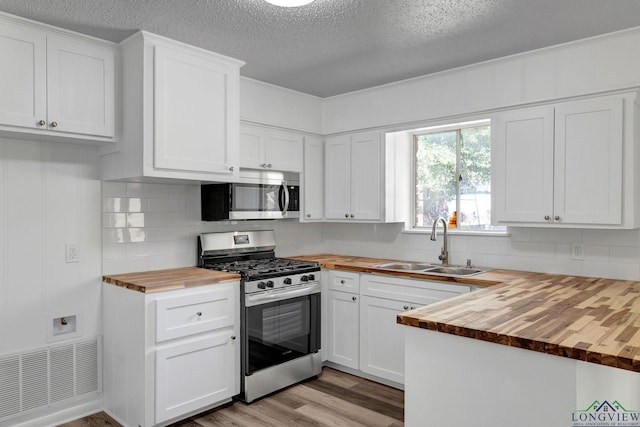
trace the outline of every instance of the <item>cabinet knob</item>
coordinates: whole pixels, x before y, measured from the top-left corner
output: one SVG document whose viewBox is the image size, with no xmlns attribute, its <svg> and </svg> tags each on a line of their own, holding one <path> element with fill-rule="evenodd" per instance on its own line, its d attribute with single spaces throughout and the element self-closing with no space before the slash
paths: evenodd
<svg viewBox="0 0 640 427">
<path fill-rule="evenodd" d="M 263 168 L 266 168 L 267 167 L 266 163 L 263 163 L 259 165 Z"/>
<path fill-rule="evenodd" d="M 38 126 L 44 126 L 46 125 L 46 121 L 44 120 L 39 120 L 37 123 Z"/>
<path fill-rule="evenodd" d="M 356 296 L 352 296 L 352 301 L 356 301 L 357 299 L 357 297 Z"/>
<path fill-rule="evenodd" d="M 341 282 L 339 283 L 344 284 L 345 282 L 345 280 L 343 279 L 339 281 Z"/>
<path fill-rule="evenodd" d="M 409 308 L 409 306 L 408 305 L 404 305 L 403 308 L 404 310 L 408 310 Z"/>
<path fill-rule="evenodd" d="M 412 310 L 416 309 L 416 307 L 414 306 L 410 306 L 411 311 Z"/>
<path fill-rule="evenodd" d="M 199 317 L 203 316 L 202 315 L 202 312 L 199 311 L 195 314 Z"/>
<path fill-rule="evenodd" d="M 235 340 L 236 338 L 235 334 L 234 336 L 233 334 L 230 338 L 232 339 L 230 340 Z"/>
<path fill-rule="evenodd" d="M 349 218 L 349 214 L 345 214 L 345 218 Z"/>
<path fill-rule="evenodd" d="M 311 218 L 311 214 L 306 214 L 307 219 L 308 218 Z"/>
<path fill-rule="evenodd" d="M 555 221 L 559 221 L 560 220 L 560 216 L 556 216 L 554 217 Z"/>
<path fill-rule="evenodd" d="M 233 172 L 234 171 L 234 167 L 232 165 L 230 168 L 229 166 L 229 171 Z"/>
<path fill-rule="evenodd" d="M 272 168 L 272 164 L 268 164 L 267 166 L 268 168 Z"/>
<path fill-rule="evenodd" d="M 354 218 L 354 214 L 351 214 L 350 217 L 353 218 Z"/>
<path fill-rule="evenodd" d="M 547 215 L 543 218 L 547 221 L 551 220 L 550 219 L 550 216 L 548 215 Z"/>
<path fill-rule="evenodd" d="M 58 125 L 59 124 L 55 121 L 54 121 L 50 123 L 50 127 L 52 128 L 56 128 Z"/>
</svg>

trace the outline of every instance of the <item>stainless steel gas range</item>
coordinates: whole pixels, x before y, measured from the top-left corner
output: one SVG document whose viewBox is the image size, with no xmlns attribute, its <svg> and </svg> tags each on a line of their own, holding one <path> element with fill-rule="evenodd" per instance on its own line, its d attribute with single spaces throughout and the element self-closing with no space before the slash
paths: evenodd
<svg viewBox="0 0 640 427">
<path fill-rule="evenodd" d="M 264 231 L 209 233 L 198 235 L 199 267 L 223 271 L 235 272 L 241 275 L 241 392 L 238 398 L 246 402 L 251 402 L 267 394 L 317 375 L 321 372 L 320 339 L 320 266 L 315 262 L 275 257 L 275 236 L 272 230 Z"/>
</svg>

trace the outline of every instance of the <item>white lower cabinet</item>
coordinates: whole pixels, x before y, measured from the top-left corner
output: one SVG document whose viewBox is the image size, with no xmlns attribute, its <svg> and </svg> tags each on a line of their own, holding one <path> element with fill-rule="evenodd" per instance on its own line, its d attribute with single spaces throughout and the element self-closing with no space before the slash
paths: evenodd
<svg viewBox="0 0 640 427">
<path fill-rule="evenodd" d="M 358 369 L 359 359 L 359 296 L 356 294 L 331 290 L 329 293 L 329 348 L 328 361 L 353 369 Z"/>
<path fill-rule="evenodd" d="M 472 291 L 472 286 L 439 281 L 408 279 L 382 275 L 364 274 L 334 270 L 329 270 L 326 277 L 328 281 L 328 307 L 326 311 L 329 329 L 327 335 L 328 361 L 335 364 L 398 385 L 404 384 L 404 335 L 395 318 L 399 313 L 457 296 Z"/>
<path fill-rule="evenodd" d="M 240 381 L 240 365 L 239 318 L 239 281 L 147 294 L 109 284 L 103 284 L 104 322 L 104 387 L 105 411 L 125 426 L 141 427 L 162 426 L 229 401 L 231 397 L 239 393 Z"/>
</svg>

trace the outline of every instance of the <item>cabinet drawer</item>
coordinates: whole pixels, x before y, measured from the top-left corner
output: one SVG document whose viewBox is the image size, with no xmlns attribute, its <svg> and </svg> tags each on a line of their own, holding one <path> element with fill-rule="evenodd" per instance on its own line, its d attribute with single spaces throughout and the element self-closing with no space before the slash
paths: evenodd
<svg viewBox="0 0 640 427">
<path fill-rule="evenodd" d="M 356 273 L 341 271 L 331 270 L 329 276 L 329 288 L 333 290 L 355 293 L 359 293 L 360 286 L 359 281 L 360 273 Z"/>
<path fill-rule="evenodd" d="M 159 298 L 156 302 L 156 341 L 159 342 L 227 327 L 234 326 L 234 308 L 237 303 L 234 299 L 234 291 L 232 286 L 222 286 L 204 292 L 166 298 Z"/>
<path fill-rule="evenodd" d="M 424 305 L 454 297 L 455 296 L 471 292 L 471 286 L 437 281 L 404 279 L 386 276 L 364 274 L 361 278 L 363 288 L 361 293 L 364 295 L 399 301 L 411 302 L 410 306 L 420 305 Z"/>
</svg>

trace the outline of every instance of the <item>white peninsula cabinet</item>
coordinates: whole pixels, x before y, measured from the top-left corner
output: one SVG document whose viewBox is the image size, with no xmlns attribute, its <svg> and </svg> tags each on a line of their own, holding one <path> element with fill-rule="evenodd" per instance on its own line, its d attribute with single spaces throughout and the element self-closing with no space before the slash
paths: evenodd
<svg viewBox="0 0 640 427">
<path fill-rule="evenodd" d="M 0 55 L 3 59 L 0 63 L 0 129 L 3 133 L 16 135 L 25 134 L 57 140 L 69 139 L 104 142 L 112 141 L 115 136 L 115 60 L 117 48 L 115 44 L 79 34 L 46 26 L 39 27 L 35 22 L 5 14 L 0 14 Z"/>
<path fill-rule="evenodd" d="M 104 334 L 104 374 L 105 410 L 124 425 L 142 427 L 161 426 L 229 401 L 231 397 L 239 393 L 240 369 L 239 318 L 239 282 L 233 281 L 184 289 L 150 293 L 144 293 L 107 283 L 103 284 Z"/>
<path fill-rule="evenodd" d="M 380 132 L 369 132 L 328 138 L 325 143 L 325 219 L 330 220 L 353 221 L 377 221 L 381 220 L 382 180 L 382 146 Z"/>
<path fill-rule="evenodd" d="M 166 178 L 208 181 L 236 181 L 238 176 L 239 114 L 239 70 L 243 62 L 145 32 L 139 32 L 121 43 L 123 76 L 122 85 L 123 135 L 119 144 L 104 149 L 102 154 L 103 180 L 139 178 Z"/>
<path fill-rule="evenodd" d="M 496 224 L 507 225 L 595 228 L 633 228 L 637 226 L 638 157 L 637 136 L 638 107 L 635 94 L 630 94 L 581 100 L 499 113 L 492 120 L 492 196 L 494 204 L 493 219 Z"/>
<path fill-rule="evenodd" d="M 360 310 L 360 370 L 365 373 L 400 384 L 404 384 L 404 336 L 402 328 L 396 321 L 396 316 L 400 313 L 467 293 L 472 291 L 472 286 L 438 281 L 407 279 L 380 275 L 362 274 L 360 280 L 361 293 Z"/>
<path fill-rule="evenodd" d="M 328 317 L 327 348 L 328 354 L 327 359 L 330 364 L 338 369 L 343 368 L 350 372 L 364 374 L 398 387 L 404 385 L 404 335 L 401 326 L 397 324 L 396 317 L 399 313 L 458 296 L 473 291 L 473 286 L 441 281 L 408 279 L 384 275 L 364 274 L 335 270 L 328 270 L 328 306 L 324 314 Z"/>
<path fill-rule="evenodd" d="M 290 172 L 302 172 L 303 164 L 303 136 L 297 133 L 261 127 L 252 125 L 242 124 L 240 128 L 239 162 L 240 167 L 261 170 L 270 170 Z"/>
<path fill-rule="evenodd" d="M 302 176 L 303 199 L 301 221 L 305 222 L 310 221 L 319 221 L 323 219 L 324 209 L 324 143 L 320 138 L 316 137 L 306 136 L 304 143 L 304 170 Z"/>
</svg>

